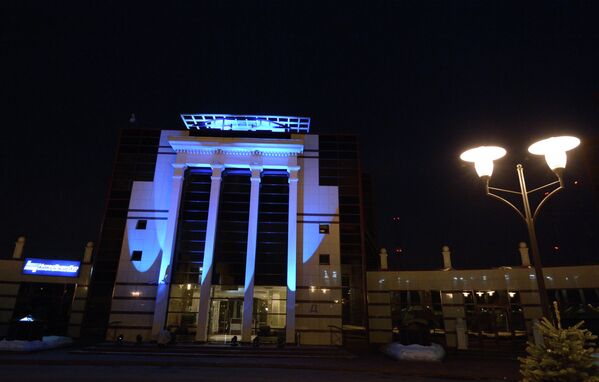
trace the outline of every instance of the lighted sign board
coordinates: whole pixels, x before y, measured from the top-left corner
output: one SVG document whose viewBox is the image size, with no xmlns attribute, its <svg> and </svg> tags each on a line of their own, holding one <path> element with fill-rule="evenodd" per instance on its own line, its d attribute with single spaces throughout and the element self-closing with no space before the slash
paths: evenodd
<svg viewBox="0 0 599 382">
<path fill-rule="evenodd" d="M 78 277 L 80 266 L 80 261 L 59 260 L 32 258 L 25 258 L 24 265 L 22 273 L 25 275 L 51 276 L 64 277 Z"/>
</svg>

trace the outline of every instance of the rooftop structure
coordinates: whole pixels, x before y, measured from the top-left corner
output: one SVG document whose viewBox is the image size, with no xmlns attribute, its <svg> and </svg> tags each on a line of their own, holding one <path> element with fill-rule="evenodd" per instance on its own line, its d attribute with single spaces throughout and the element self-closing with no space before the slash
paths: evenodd
<svg viewBox="0 0 599 382">
<path fill-rule="evenodd" d="M 310 118 L 304 117 L 282 116 L 237 115 L 223 114 L 181 114 L 181 118 L 187 129 L 191 130 L 214 129 L 218 130 L 247 131 L 267 131 L 276 132 L 309 133 L 310 125 Z"/>
</svg>

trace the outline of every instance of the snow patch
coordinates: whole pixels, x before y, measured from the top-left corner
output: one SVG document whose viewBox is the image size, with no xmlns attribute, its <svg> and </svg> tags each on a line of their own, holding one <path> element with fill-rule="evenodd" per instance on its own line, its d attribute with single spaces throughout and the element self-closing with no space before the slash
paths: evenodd
<svg viewBox="0 0 599 382">
<path fill-rule="evenodd" d="M 8 341 L 4 339 L 0 341 L 0 351 L 27 352 L 43 350 L 61 347 L 71 345 L 73 342 L 72 338 L 60 336 L 44 336 L 40 342 L 40 340 L 30 341 L 26 341 L 16 340 Z"/>
</svg>

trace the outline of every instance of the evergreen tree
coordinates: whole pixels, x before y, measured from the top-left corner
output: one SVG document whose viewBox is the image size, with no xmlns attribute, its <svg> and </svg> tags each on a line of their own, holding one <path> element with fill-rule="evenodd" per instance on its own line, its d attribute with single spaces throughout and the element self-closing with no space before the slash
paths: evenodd
<svg viewBox="0 0 599 382">
<path fill-rule="evenodd" d="M 558 323 L 557 327 L 551 322 L 545 318 L 537 325 L 544 340 L 544 345 L 529 342 L 527 349 L 528 356 L 524 358 L 519 358 L 521 365 L 520 369 L 524 382 L 546 382 L 550 381 L 561 382 L 599 382 L 599 368 L 595 367 L 593 356 L 596 336 L 586 329 L 582 329 L 583 321 L 566 329 L 562 328 L 559 314 L 555 301 L 554 304 Z"/>
</svg>

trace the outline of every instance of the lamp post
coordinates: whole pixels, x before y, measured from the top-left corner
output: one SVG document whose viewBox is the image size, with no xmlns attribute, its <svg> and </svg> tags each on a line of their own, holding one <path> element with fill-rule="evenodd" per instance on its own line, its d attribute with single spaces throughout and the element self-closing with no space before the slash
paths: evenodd
<svg viewBox="0 0 599 382">
<path fill-rule="evenodd" d="M 460 155 L 460 159 L 469 162 L 473 162 L 477 173 L 484 182 L 486 194 L 505 203 L 523 219 L 527 227 L 532 253 L 532 257 L 543 316 L 550 318 L 549 307 L 535 227 L 535 222 L 540 210 L 551 197 L 564 188 L 563 175 L 567 159 L 566 152 L 577 147 L 580 143 L 579 138 L 568 136 L 553 137 L 536 142 L 529 147 L 528 151 L 535 155 L 544 155 L 547 163 L 551 170 L 555 173 L 557 180 L 539 187 L 528 190 L 526 185 L 523 166 L 519 163 L 516 168 L 520 187 L 520 191 L 516 191 L 493 187 L 489 185 L 493 169 L 493 161 L 501 158 L 506 155 L 506 150 L 497 146 L 482 146 L 468 150 Z M 551 192 L 547 193 L 533 211 L 530 204 L 529 195 L 552 186 L 557 186 Z M 511 202 L 492 191 L 519 195 L 522 199 L 523 212 Z"/>
</svg>

